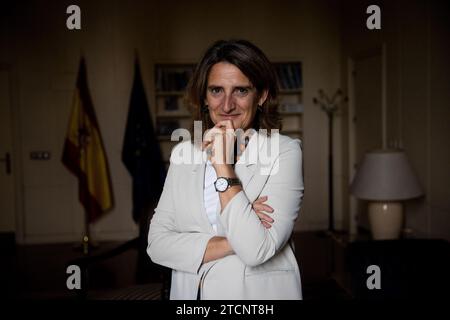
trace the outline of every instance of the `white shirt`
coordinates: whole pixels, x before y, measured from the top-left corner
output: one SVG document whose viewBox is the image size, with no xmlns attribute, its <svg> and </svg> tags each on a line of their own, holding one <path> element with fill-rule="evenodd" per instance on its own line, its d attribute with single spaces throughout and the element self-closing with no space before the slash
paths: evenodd
<svg viewBox="0 0 450 320">
<path fill-rule="evenodd" d="M 209 221 L 216 234 L 217 235 L 221 234 L 220 228 L 220 224 L 218 215 L 220 210 L 220 201 L 218 192 L 215 189 L 214 183 L 217 179 L 217 175 L 212 163 L 208 160 L 206 164 L 205 174 L 204 181 L 204 205 L 207 215 Z"/>
</svg>

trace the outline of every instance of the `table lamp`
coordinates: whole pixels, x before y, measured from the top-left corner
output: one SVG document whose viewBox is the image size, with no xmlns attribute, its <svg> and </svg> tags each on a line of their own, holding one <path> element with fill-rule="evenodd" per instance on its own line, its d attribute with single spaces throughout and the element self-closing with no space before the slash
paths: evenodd
<svg viewBox="0 0 450 320">
<path fill-rule="evenodd" d="M 369 201 L 368 206 L 368 214 L 373 240 L 394 239 L 399 238 L 403 223 L 403 206 L 401 201 L 418 197 L 423 194 L 422 189 L 410 165 L 404 152 L 393 149 L 385 149 L 368 152 L 364 157 L 355 175 L 350 188 L 351 193 L 358 198 Z"/>
</svg>

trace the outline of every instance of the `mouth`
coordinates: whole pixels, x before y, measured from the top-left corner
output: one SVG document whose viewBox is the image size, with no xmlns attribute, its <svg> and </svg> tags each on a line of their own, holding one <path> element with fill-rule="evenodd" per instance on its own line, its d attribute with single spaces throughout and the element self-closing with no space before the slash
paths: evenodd
<svg viewBox="0 0 450 320">
<path fill-rule="evenodd" d="M 224 115 L 220 115 L 221 118 L 225 120 L 231 120 L 235 119 L 241 115 L 239 114 L 225 115 L 224 113 Z"/>
</svg>

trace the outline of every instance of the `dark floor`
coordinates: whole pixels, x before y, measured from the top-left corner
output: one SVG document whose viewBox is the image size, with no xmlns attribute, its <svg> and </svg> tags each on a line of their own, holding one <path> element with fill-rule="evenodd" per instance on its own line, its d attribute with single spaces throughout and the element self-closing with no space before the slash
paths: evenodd
<svg viewBox="0 0 450 320">
<path fill-rule="evenodd" d="M 74 299 L 79 297 L 79 290 L 68 290 L 66 286 L 67 275 L 66 270 L 69 263 L 75 259 L 83 257 L 82 253 L 73 243 L 67 244 L 37 245 L 18 246 L 9 250 L 2 250 L 0 273 L 2 280 L 8 290 L 3 291 L 2 295 L 6 295 L 6 298 L 21 299 Z M 88 299 L 161 299 L 162 290 L 161 271 L 157 266 L 147 265 L 138 269 L 138 249 L 129 249 L 118 255 L 105 260 L 92 263 L 89 268 L 88 289 L 84 297 Z M 340 299 L 349 299 L 350 295 L 338 283 L 334 274 L 336 254 L 333 250 L 332 239 L 324 233 L 318 232 L 302 232 L 294 235 L 295 248 L 302 276 L 303 294 L 305 300 Z M 102 243 L 92 251 L 92 255 L 101 255 L 120 245 L 121 243 L 108 242 Z M 141 257 L 147 261 L 145 255 Z"/>
</svg>

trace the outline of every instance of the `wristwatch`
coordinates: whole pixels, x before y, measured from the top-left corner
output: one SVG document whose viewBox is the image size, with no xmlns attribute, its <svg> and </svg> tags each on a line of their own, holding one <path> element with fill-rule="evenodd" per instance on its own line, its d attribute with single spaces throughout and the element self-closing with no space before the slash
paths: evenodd
<svg viewBox="0 0 450 320">
<path fill-rule="evenodd" d="M 215 188 L 217 192 L 224 192 L 229 188 L 232 186 L 237 185 L 241 185 L 241 183 L 239 179 L 238 178 L 218 177 L 216 181 L 214 183 Z"/>
</svg>

